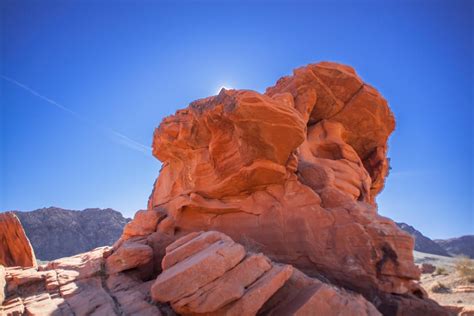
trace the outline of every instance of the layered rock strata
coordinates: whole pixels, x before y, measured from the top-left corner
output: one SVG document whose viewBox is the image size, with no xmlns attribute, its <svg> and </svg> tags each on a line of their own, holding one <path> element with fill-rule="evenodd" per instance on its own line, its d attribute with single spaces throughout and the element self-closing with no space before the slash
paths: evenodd
<svg viewBox="0 0 474 316">
<path fill-rule="evenodd" d="M 159 307 L 154 304 L 150 303 L 149 293 L 152 282 L 145 282 L 134 270 L 127 273 L 107 273 L 105 257 L 111 254 L 111 247 L 103 247 L 76 256 L 64 258 L 52 261 L 38 268 L 6 268 L 6 298 L 0 310 L 0 315 L 131 315 L 163 315 Z M 127 260 L 127 256 L 122 259 Z"/>
<path fill-rule="evenodd" d="M 283 77 L 263 94 L 246 90 L 222 90 L 218 95 L 193 102 L 188 108 L 164 119 L 154 133 L 153 154 L 164 163 L 149 202 L 148 213 L 165 214 L 155 230 L 160 234 L 176 238 L 190 232 L 210 229 L 224 232 L 237 241 L 258 249 L 276 261 L 293 265 L 312 276 L 322 275 L 335 283 L 360 292 L 374 300 L 382 293 L 420 296 L 421 291 L 415 282 L 419 277 L 419 271 L 413 263 L 413 239 L 399 229 L 392 221 L 377 214 L 375 196 L 382 189 L 388 171 L 387 140 L 395 125 L 394 118 L 385 100 L 377 90 L 362 81 L 350 67 L 332 63 L 319 63 L 296 69 L 292 76 Z"/>
<path fill-rule="evenodd" d="M 307 276 L 292 266 L 275 263 L 261 253 L 256 254 L 246 251 L 242 245 L 237 244 L 226 235 L 213 231 L 187 235 L 168 246 L 162 264 L 163 271 L 156 279 L 151 289 L 152 298 L 156 301 L 170 304 L 175 311 L 183 315 L 255 315 L 259 312 L 268 315 L 309 315 L 317 312 L 323 315 L 380 315 L 376 308 L 361 296 L 339 289 Z"/>
</svg>

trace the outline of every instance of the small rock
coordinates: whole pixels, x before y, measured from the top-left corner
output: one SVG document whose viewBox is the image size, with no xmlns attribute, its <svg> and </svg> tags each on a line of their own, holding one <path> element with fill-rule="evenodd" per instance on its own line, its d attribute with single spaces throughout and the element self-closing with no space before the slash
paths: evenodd
<svg viewBox="0 0 474 316">
<path fill-rule="evenodd" d="M 422 274 L 430 274 L 434 272 L 435 272 L 436 268 L 434 265 L 427 263 L 422 263 L 422 264 L 418 266 Z"/>
<path fill-rule="evenodd" d="M 145 265 L 151 261 L 153 257 L 153 251 L 150 246 L 134 242 L 125 242 L 111 255 L 106 259 L 106 269 L 108 274 L 113 274 L 140 266 Z"/>
</svg>

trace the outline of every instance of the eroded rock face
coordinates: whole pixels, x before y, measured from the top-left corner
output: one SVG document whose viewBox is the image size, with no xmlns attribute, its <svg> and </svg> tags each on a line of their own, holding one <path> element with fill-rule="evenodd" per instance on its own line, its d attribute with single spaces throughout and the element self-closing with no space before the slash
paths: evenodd
<svg viewBox="0 0 474 316">
<path fill-rule="evenodd" d="M 15 266 L 30 267 L 36 266 L 36 260 L 34 252 L 29 241 L 17 216 L 11 212 L 4 213 L 0 213 L 0 265 L 7 267 Z"/>
<path fill-rule="evenodd" d="M 211 231 L 189 234 L 167 247 L 163 263 L 163 272 L 158 276 L 151 289 L 152 298 L 156 301 L 170 304 L 177 313 L 184 315 L 255 315 L 259 312 L 266 315 L 310 315 L 316 312 L 326 315 L 380 315 L 376 308 L 362 297 L 328 285 L 318 280 L 310 278 L 291 266 L 274 263 L 267 257 L 262 254 L 247 253 L 242 246 L 237 244 L 224 234 Z"/>
<path fill-rule="evenodd" d="M 289 279 L 262 308 L 261 313 L 267 315 L 293 315 L 297 316 L 314 315 L 316 310 L 318 314 L 325 315 L 338 315 L 342 316 L 363 315 L 381 315 L 379 311 L 370 303 L 365 300 L 361 295 L 349 292 L 322 282 L 318 279 L 310 278 L 299 271 L 295 270 Z"/>
<path fill-rule="evenodd" d="M 133 271 L 108 275 L 105 269 L 105 259 L 111 252 L 111 247 L 102 247 L 89 252 L 71 257 L 56 260 L 38 268 L 6 268 L 6 299 L 0 309 L 0 315 L 7 315 L 162 315 L 158 306 L 150 303 L 149 294 L 151 282 L 146 282 Z"/>
<path fill-rule="evenodd" d="M 339 284 L 368 293 L 375 291 L 403 294 L 417 292 L 417 287 L 412 281 L 420 276 L 412 257 L 413 239 L 397 228 L 392 221 L 377 214 L 375 196 L 382 189 L 388 169 L 386 154 L 387 139 L 394 128 L 394 118 L 385 100 L 376 90 L 363 82 L 351 67 L 330 63 L 321 63 L 297 69 L 292 76 L 282 78 L 264 94 L 241 90 L 223 90 L 216 96 L 196 101 L 187 108 L 164 120 L 154 133 L 153 154 L 164 163 L 150 199 L 148 212 L 166 213 L 166 233 L 178 236 L 191 232 L 210 229 L 224 232 L 239 242 L 252 244 L 277 261 L 294 265 L 311 275 L 321 274 Z"/>
</svg>

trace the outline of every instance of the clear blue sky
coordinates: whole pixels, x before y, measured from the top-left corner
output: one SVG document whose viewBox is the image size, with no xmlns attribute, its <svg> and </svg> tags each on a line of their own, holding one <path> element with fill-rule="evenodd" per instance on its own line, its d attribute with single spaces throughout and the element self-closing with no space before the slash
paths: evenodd
<svg viewBox="0 0 474 316">
<path fill-rule="evenodd" d="M 390 155 L 393 168 L 385 189 L 378 199 L 381 213 L 399 221 L 407 222 L 434 239 L 474 233 L 473 204 L 473 1 L 384 1 L 362 2 L 353 1 L 297 2 L 182 2 L 178 4 L 150 1 L 5 1 L 1 3 L 1 74 L 17 81 L 50 100 L 45 99 L 1 77 L 1 210 L 15 209 L 28 210 L 54 205 L 65 208 L 112 207 L 130 216 L 139 208 L 144 208 L 160 167 L 160 162 L 141 151 L 142 147 L 121 135 L 147 146 L 151 144 L 153 130 L 165 116 L 173 113 L 195 99 L 214 94 L 221 86 L 262 90 L 297 66 L 324 60 L 341 62 L 354 66 L 365 81 L 379 89 L 389 102 L 397 118 L 397 128 L 390 140 Z"/>
</svg>

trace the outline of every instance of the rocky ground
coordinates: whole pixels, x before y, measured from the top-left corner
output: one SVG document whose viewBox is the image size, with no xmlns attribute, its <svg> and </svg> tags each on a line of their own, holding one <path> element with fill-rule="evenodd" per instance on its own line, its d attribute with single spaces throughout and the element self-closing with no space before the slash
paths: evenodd
<svg viewBox="0 0 474 316">
<path fill-rule="evenodd" d="M 474 283 L 470 282 L 464 277 L 460 276 L 456 269 L 456 262 L 459 258 L 455 258 L 424 253 L 415 251 L 415 262 L 419 264 L 430 264 L 435 267 L 435 271 L 431 273 L 422 273 L 420 281 L 422 286 L 428 293 L 430 297 L 442 305 L 464 310 L 466 315 L 470 315 L 474 315 Z M 466 311 L 470 311 L 470 314 Z"/>
</svg>

